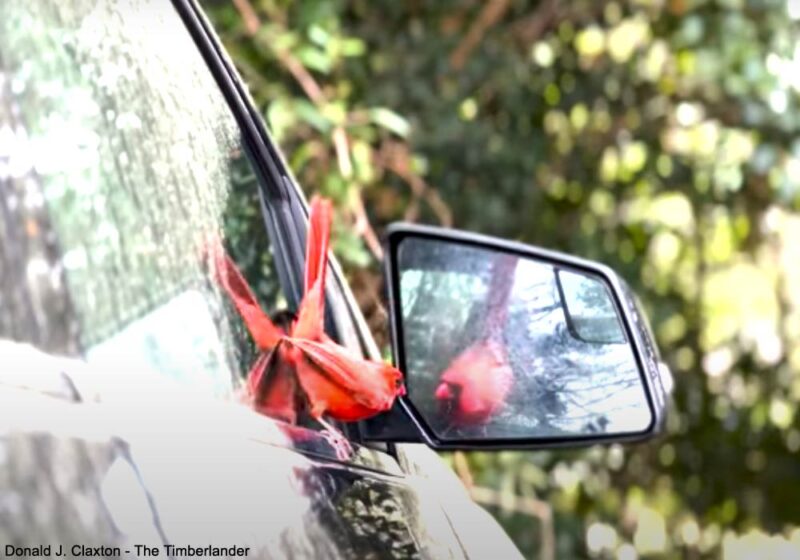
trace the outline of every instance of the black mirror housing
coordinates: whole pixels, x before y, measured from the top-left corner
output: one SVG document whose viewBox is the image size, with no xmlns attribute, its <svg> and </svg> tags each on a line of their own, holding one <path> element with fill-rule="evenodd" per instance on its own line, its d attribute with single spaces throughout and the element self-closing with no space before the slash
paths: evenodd
<svg viewBox="0 0 800 560">
<path fill-rule="evenodd" d="M 630 289 L 614 271 L 601 264 L 515 242 L 454 230 L 407 224 L 392 224 L 386 236 L 386 279 L 395 363 L 405 375 L 408 394 L 400 399 L 393 412 L 366 424 L 367 439 L 411 441 L 410 432 L 417 431 L 424 442 L 437 449 L 500 449 L 574 446 L 606 442 L 644 440 L 660 430 L 672 379 L 668 369 L 662 364 L 647 321 Z M 400 414 L 409 418 L 416 430 L 405 427 Z"/>
</svg>

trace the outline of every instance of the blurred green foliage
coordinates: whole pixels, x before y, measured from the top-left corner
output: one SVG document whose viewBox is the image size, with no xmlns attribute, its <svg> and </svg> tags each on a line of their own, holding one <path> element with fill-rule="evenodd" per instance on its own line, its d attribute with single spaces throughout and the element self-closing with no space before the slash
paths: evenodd
<svg viewBox="0 0 800 560">
<path fill-rule="evenodd" d="M 677 385 L 666 435 L 649 444 L 565 452 L 476 454 L 448 456 L 463 478 L 473 477 L 476 498 L 490 507 L 526 555 L 549 557 L 748 557 L 755 552 L 800 556 L 800 487 L 792 480 L 800 470 L 800 421 L 800 245 L 800 2 L 793 0 L 539 0 L 364 1 L 207 0 L 203 3 L 303 187 L 334 197 L 339 210 L 335 249 L 352 276 L 361 302 L 377 299 L 377 232 L 397 218 L 439 223 L 517 239 L 599 260 L 619 270 L 642 296 Z"/>
</svg>

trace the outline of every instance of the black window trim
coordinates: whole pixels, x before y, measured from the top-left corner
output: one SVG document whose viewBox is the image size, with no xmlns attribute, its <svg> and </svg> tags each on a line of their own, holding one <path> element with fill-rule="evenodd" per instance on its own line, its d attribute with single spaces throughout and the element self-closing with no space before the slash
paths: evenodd
<svg viewBox="0 0 800 560">
<path fill-rule="evenodd" d="M 277 272 L 289 305 L 296 308 L 302 296 L 302 289 L 305 224 L 308 212 L 302 212 L 301 206 L 293 202 L 291 183 L 288 179 L 286 169 L 254 107 L 244 87 L 238 80 L 232 65 L 214 36 L 209 23 L 193 0 L 173 0 L 173 4 L 188 30 L 228 104 L 241 131 L 243 144 L 258 177 L 259 195 L 266 226 L 274 245 Z"/>
</svg>

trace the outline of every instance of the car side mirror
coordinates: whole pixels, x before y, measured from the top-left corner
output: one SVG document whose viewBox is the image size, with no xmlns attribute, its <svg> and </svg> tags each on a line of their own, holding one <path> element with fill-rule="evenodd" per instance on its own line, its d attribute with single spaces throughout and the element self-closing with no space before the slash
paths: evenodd
<svg viewBox="0 0 800 560">
<path fill-rule="evenodd" d="M 517 243 L 458 231 L 395 223 L 387 233 L 387 279 L 394 354 L 397 366 L 405 375 L 408 394 L 399 401 L 429 445 L 439 449 L 541 447 L 643 439 L 659 431 L 672 381 L 668 370 L 661 362 L 646 319 L 628 287 L 613 271 L 604 265 Z"/>
</svg>

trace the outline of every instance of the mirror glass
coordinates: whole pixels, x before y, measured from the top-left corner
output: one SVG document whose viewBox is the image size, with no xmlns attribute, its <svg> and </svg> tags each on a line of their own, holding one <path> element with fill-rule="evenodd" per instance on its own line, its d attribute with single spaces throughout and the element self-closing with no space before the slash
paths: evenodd
<svg viewBox="0 0 800 560">
<path fill-rule="evenodd" d="M 609 292 L 602 280 L 583 274 L 565 270 L 556 270 L 556 278 L 565 316 L 565 322 L 572 336 L 582 341 L 606 344 L 622 343 L 626 341 L 622 327 Z"/>
<path fill-rule="evenodd" d="M 652 418 L 640 371 L 607 283 L 602 276 L 528 257 L 453 241 L 407 236 L 398 245 L 397 262 L 404 368 L 410 400 L 439 440 L 553 438 L 642 432 L 650 426 Z"/>
</svg>

